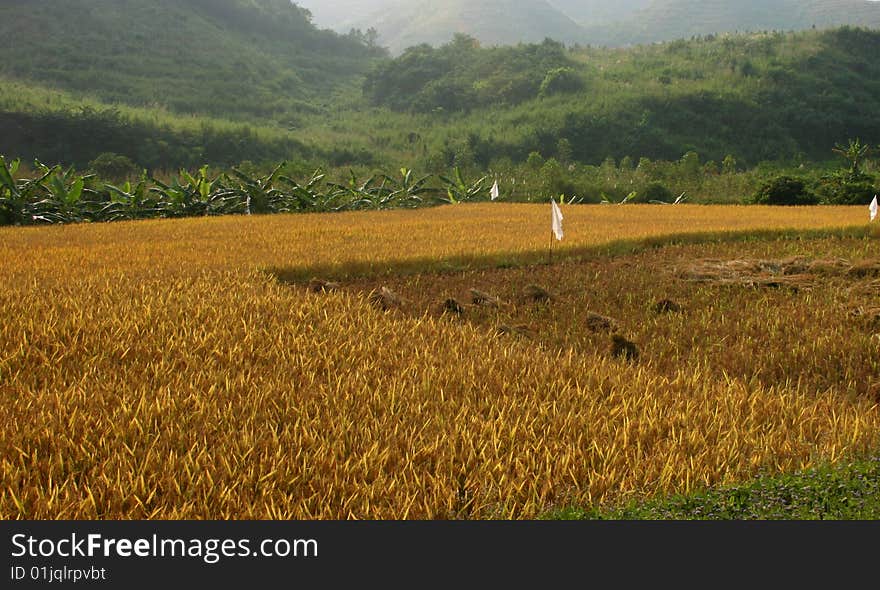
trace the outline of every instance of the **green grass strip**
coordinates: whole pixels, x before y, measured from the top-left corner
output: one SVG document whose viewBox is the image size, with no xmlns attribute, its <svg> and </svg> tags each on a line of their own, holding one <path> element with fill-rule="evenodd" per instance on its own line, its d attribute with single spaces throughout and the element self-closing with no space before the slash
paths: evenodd
<svg viewBox="0 0 880 590">
<path fill-rule="evenodd" d="M 619 507 L 587 509 L 572 507 L 549 512 L 542 518 L 550 520 L 871 520 L 880 519 L 880 455 L 836 465 L 827 464 L 817 468 L 796 473 L 761 477 L 741 485 L 711 489 L 689 495 L 677 495 L 645 502 L 631 502 Z"/>
</svg>

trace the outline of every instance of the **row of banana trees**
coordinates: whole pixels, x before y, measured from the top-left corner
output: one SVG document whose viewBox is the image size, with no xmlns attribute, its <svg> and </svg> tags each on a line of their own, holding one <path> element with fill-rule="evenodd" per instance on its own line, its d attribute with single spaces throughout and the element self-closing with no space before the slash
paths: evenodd
<svg viewBox="0 0 880 590">
<path fill-rule="evenodd" d="M 257 214 L 410 208 L 435 204 L 485 200 L 489 194 L 488 175 L 470 182 L 456 168 L 451 176 L 417 176 L 409 169 L 401 169 L 399 176 L 376 174 L 361 181 L 353 172 L 346 181 L 332 182 L 319 170 L 306 180 L 296 180 L 282 173 L 286 163 L 282 163 L 266 176 L 251 176 L 238 169 L 212 174 L 206 165 L 194 173 L 183 170 L 168 183 L 144 174 L 138 181 L 115 185 L 100 182 L 95 175 L 78 173 L 60 166 L 47 166 L 37 161 L 29 178 L 19 178 L 20 160 L 8 162 L 0 155 L 0 225 L 29 225 L 241 214 Z"/>
</svg>

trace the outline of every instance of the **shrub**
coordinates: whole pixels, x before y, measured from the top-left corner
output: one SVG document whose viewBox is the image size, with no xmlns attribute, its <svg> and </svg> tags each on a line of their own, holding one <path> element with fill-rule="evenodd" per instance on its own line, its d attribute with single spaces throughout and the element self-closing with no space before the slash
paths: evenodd
<svg viewBox="0 0 880 590">
<path fill-rule="evenodd" d="M 536 171 L 541 169 L 544 164 L 544 160 L 540 153 L 536 151 L 532 151 L 527 158 L 527 166 L 532 170 Z"/>
<path fill-rule="evenodd" d="M 558 67 L 550 70 L 545 77 L 540 86 L 539 92 L 539 96 L 544 97 L 562 93 L 576 92 L 580 90 L 584 87 L 583 81 L 571 67 Z"/>
<path fill-rule="evenodd" d="M 635 200 L 635 202 L 644 203 L 655 201 L 670 202 L 674 201 L 674 197 L 672 191 L 662 183 L 656 181 L 648 183 L 642 191 L 639 191 L 638 195 Z"/>
<path fill-rule="evenodd" d="M 861 173 L 842 173 L 822 177 L 816 184 L 816 192 L 823 203 L 838 205 L 857 205 L 868 204 L 877 190 L 873 183 L 874 177 Z"/>
<path fill-rule="evenodd" d="M 89 168 L 99 175 L 103 179 L 114 181 L 121 181 L 135 176 L 140 173 L 140 169 L 131 159 L 126 156 L 110 152 L 105 152 L 100 154 L 93 160 L 89 164 Z"/>
<path fill-rule="evenodd" d="M 756 204 L 793 206 L 800 205 L 813 205 L 818 203 L 818 198 L 806 186 L 805 180 L 784 175 L 778 177 L 763 184 L 752 197 L 752 202 Z"/>
</svg>

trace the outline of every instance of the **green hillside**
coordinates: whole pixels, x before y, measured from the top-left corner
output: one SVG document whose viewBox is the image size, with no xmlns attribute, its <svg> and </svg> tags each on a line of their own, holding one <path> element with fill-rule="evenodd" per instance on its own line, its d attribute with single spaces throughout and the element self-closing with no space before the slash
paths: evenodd
<svg viewBox="0 0 880 590">
<path fill-rule="evenodd" d="M 880 63 L 873 56 L 880 54 L 880 32 L 846 28 L 826 32 L 778 33 L 723 36 L 622 49 L 584 48 L 558 53 L 546 46 L 543 53 L 532 47 L 477 49 L 460 43 L 436 49 L 416 48 L 372 71 L 364 90 L 379 106 L 399 111 L 403 120 L 421 113 L 417 123 L 428 153 L 441 154 L 448 164 L 457 155 L 487 167 L 497 157 L 523 162 L 531 152 L 598 165 L 607 157 L 676 159 L 691 149 L 716 163 L 731 153 L 742 163 L 802 158 L 828 160 L 830 147 L 852 136 L 880 144 Z M 369 132 L 386 146 L 405 148 L 405 133 L 387 122 Z M 504 72 L 507 81 L 521 80 L 519 101 L 507 101 L 511 88 L 494 74 Z M 399 93 L 394 82 L 419 77 L 415 91 Z M 459 52 L 453 67 L 444 67 L 452 50 Z M 506 70 L 493 63 L 504 50 Z M 492 97 L 507 108 L 490 107 Z M 348 129 L 364 128 L 352 121 Z M 533 59 L 540 53 L 548 59 Z"/>
<path fill-rule="evenodd" d="M 0 45 L 4 54 L 0 64 L 0 76 L 36 82 L 47 87 L 88 94 L 110 102 L 162 107 L 175 112 L 221 115 L 225 117 L 274 119 L 283 120 L 300 112 L 314 111 L 316 104 L 325 103 L 328 96 L 366 70 L 377 51 L 368 49 L 358 38 L 315 29 L 302 10 L 285 0 L 70 0 L 10 0 L 0 3 Z"/>
<path fill-rule="evenodd" d="M 880 31 L 842 27 L 836 30 L 711 36 L 624 49 L 593 47 L 568 48 L 554 41 L 505 47 L 484 47 L 463 35 L 437 48 L 420 44 L 394 59 L 376 58 L 372 67 L 323 97 L 311 99 L 287 121 L 271 116 L 241 121 L 241 112 L 256 112 L 262 105 L 257 90 L 237 96 L 244 106 L 224 112 L 226 116 L 193 116 L 158 107 L 104 102 L 99 91 L 85 102 L 76 93 L 44 87 L 28 80 L 0 83 L 0 154 L 84 166 L 105 151 L 123 154 L 144 167 L 172 169 L 177 166 L 230 165 L 246 159 L 265 166 L 287 158 L 304 166 L 396 170 L 402 166 L 428 172 L 444 172 L 459 164 L 469 175 L 553 159 L 564 164 L 600 165 L 609 158 L 637 163 L 640 159 L 679 161 L 688 151 L 716 167 L 727 158 L 749 168 L 765 161 L 792 164 L 832 160 L 832 146 L 857 137 L 872 145 L 880 144 L 880 61 Z M 130 80 L 149 86 L 151 76 L 132 70 Z"/>
</svg>

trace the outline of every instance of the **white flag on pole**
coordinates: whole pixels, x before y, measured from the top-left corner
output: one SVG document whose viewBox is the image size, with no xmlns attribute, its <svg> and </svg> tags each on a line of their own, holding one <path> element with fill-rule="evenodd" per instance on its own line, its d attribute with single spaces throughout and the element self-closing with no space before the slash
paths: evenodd
<svg viewBox="0 0 880 590">
<path fill-rule="evenodd" d="M 500 193 L 497 179 L 496 179 L 492 187 L 490 192 L 491 198 L 491 200 L 495 200 L 499 197 Z"/>
<path fill-rule="evenodd" d="M 560 241 L 563 239 L 563 228 L 562 224 L 563 220 L 563 216 L 561 211 L 553 198 L 551 198 L 552 214 L 552 230 L 557 240 Z"/>
<path fill-rule="evenodd" d="M 878 211 L 878 202 L 877 195 L 875 195 L 869 207 L 870 213 L 870 218 L 872 222 L 877 217 Z"/>
</svg>

